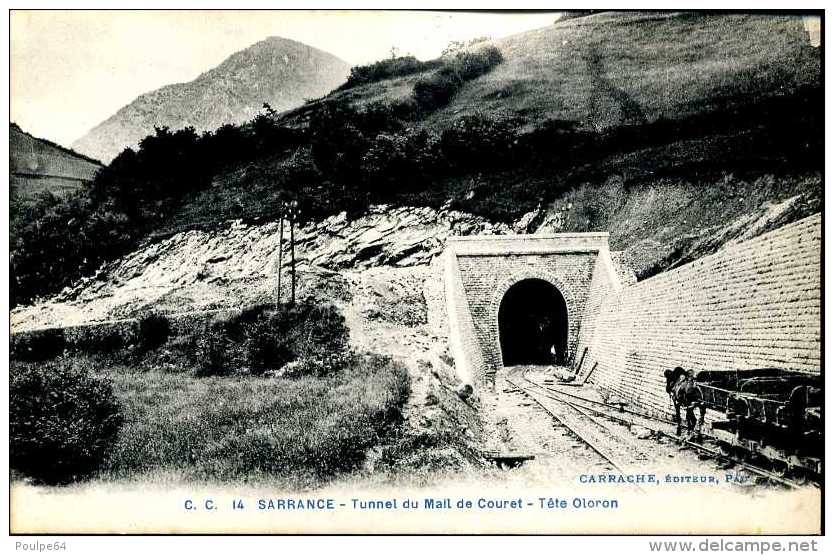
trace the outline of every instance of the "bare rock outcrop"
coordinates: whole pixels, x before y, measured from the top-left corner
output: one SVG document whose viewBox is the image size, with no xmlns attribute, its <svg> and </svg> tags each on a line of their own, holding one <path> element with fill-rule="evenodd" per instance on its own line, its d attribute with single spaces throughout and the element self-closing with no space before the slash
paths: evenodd
<svg viewBox="0 0 834 555">
<path fill-rule="evenodd" d="M 224 228 L 209 231 L 191 230 L 149 244 L 101 268 L 93 275 L 82 279 L 52 299 L 34 306 L 16 308 L 12 313 L 12 327 L 14 331 L 132 317 L 150 308 L 171 313 L 238 307 L 271 300 L 275 295 L 280 244 L 284 247 L 282 292 L 287 298 L 289 286 L 289 230 L 287 225 L 282 238 L 278 221 L 255 226 L 234 220 Z M 512 233 L 507 225 L 490 223 L 482 218 L 461 212 L 420 207 L 374 206 L 359 218 L 349 220 L 344 213 L 305 225 L 295 232 L 295 250 L 300 294 L 311 294 L 324 288 L 338 298 L 340 286 L 338 272 L 383 267 L 401 268 L 427 265 L 442 252 L 447 237 L 456 235 Z M 426 320 L 426 313 L 417 311 L 408 318 L 415 324 Z M 415 287 L 415 294 L 421 293 L 422 287 Z"/>
</svg>

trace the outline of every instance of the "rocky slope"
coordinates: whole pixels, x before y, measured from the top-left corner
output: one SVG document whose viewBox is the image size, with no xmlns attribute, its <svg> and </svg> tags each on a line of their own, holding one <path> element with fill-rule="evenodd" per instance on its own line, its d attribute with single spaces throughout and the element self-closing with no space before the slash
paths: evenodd
<svg viewBox="0 0 834 555">
<path fill-rule="evenodd" d="M 305 100 L 321 96 L 343 83 L 349 71 L 349 65 L 333 55 L 294 41 L 277 37 L 271 37 L 231 56 L 218 66 L 204 73 L 191 82 L 169 85 L 142 95 L 72 144 L 76 150 L 108 162 L 126 147 L 136 145 L 140 139 L 153 132 L 154 126 L 166 126 L 175 129 L 192 126 L 198 131 L 213 130 L 227 123 L 238 124 L 251 119 L 267 102 L 275 110 L 286 110 L 301 105 Z"/>
<path fill-rule="evenodd" d="M 280 228 L 277 222 L 260 225 L 249 225 L 236 221 L 224 228 L 212 231 L 187 231 L 150 244 L 112 263 L 46 302 L 12 311 L 13 330 L 60 326 L 131 317 L 148 310 L 158 310 L 171 313 L 239 307 L 274 299 L 279 255 Z M 351 285 L 344 276 L 347 272 L 381 267 L 394 269 L 427 266 L 442 250 L 447 236 L 480 233 L 509 233 L 510 229 L 461 212 L 417 208 L 376 206 L 358 219 L 350 221 L 342 214 L 309 224 L 295 232 L 295 249 L 299 296 L 316 295 L 335 300 L 347 298 Z M 285 301 L 290 293 L 290 230 L 285 226 L 283 240 L 283 268 L 282 294 Z M 412 293 L 419 290 L 410 285 L 402 289 Z M 426 318 L 418 315 L 404 318 Z"/>
<path fill-rule="evenodd" d="M 511 226 L 491 223 L 481 218 L 457 211 L 425 208 L 375 206 L 356 220 L 348 220 L 343 213 L 297 229 L 295 246 L 298 298 L 311 296 L 340 304 L 351 302 L 358 290 L 363 301 L 354 307 L 366 318 L 407 327 L 427 325 L 437 336 L 445 333 L 440 269 L 434 264 L 448 236 L 478 234 L 543 233 L 571 231 L 569 209 L 565 206 L 549 206 L 524 215 Z M 276 300 L 280 233 L 278 222 L 256 225 L 234 221 L 226 227 L 210 231 L 186 231 L 147 245 L 99 270 L 53 298 L 31 306 L 17 308 L 11 312 L 12 332 L 135 317 L 150 310 L 174 313 L 238 308 Z M 624 282 L 632 282 L 661 251 L 671 267 L 714 252 L 724 245 L 754 237 L 820 208 L 818 204 L 799 194 L 779 202 L 763 202 L 740 216 L 710 227 L 708 232 L 690 237 L 685 250 L 679 245 L 674 257 L 667 252 L 672 246 L 660 242 L 661 236 L 618 246 L 624 239 L 612 236 L 613 259 Z M 286 301 L 290 294 L 290 231 L 284 226 L 281 296 Z M 631 220 L 632 227 L 642 223 Z"/>
<path fill-rule="evenodd" d="M 541 206 L 527 215 L 534 230 L 567 231 L 609 231 L 611 249 L 623 252 L 623 259 L 642 279 L 715 252 L 725 245 L 748 239 L 818 212 L 822 211 L 822 182 L 820 174 L 809 173 L 789 176 L 766 175 L 752 179 L 729 175 L 705 181 L 682 178 L 661 178 L 638 184 L 627 186 L 617 176 L 601 185 L 587 185 L 570 190 L 548 205 Z"/>
</svg>

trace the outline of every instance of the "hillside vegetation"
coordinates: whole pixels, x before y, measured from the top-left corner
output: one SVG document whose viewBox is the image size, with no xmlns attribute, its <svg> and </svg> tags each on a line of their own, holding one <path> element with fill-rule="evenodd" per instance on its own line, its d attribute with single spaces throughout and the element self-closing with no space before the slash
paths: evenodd
<svg viewBox="0 0 834 555">
<path fill-rule="evenodd" d="M 78 189 L 93 180 L 98 170 L 102 167 L 99 162 L 44 139 L 37 138 L 24 131 L 15 123 L 11 123 L 9 130 L 9 148 L 10 192 L 13 199 L 21 203 L 32 203 L 41 193 L 51 192 L 61 196 Z"/>
<path fill-rule="evenodd" d="M 681 119 L 691 115 L 742 106 L 763 96 L 787 96 L 807 86 L 820 86 L 820 50 L 812 47 L 800 17 L 738 14 L 716 15 L 677 13 L 608 13 L 557 21 L 554 25 L 470 47 L 476 49 L 491 43 L 499 49 L 505 61 L 492 72 L 467 85 L 449 105 L 429 118 L 430 125 L 447 124 L 461 115 L 478 112 L 496 116 L 523 117 L 531 126 L 549 120 L 576 121 L 596 130 L 653 121 L 660 118 Z M 391 102 L 409 97 L 409 86 L 424 74 L 419 72 L 330 94 L 325 100 L 347 100 L 360 104 L 381 100 Z M 301 118 L 312 109 L 310 105 L 288 112 L 287 116 Z"/>
<path fill-rule="evenodd" d="M 812 47 L 799 17 L 765 15 L 625 14 L 602 13 L 576 18 L 491 43 L 477 43 L 427 64 L 396 60 L 353 71 L 354 83 L 283 114 L 267 108 L 250 123 L 200 135 L 193 130 L 160 130 L 140 143 L 139 150 L 122 152 L 84 195 L 66 202 L 53 201 L 34 208 L 17 244 L 12 248 L 13 302 L 25 303 L 56 290 L 137 247 L 144 240 L 197 227 L 213 229 L 229 219 L 276 221 L 282 201 L 298 200 L 303 220 L 311 221 L 344 211 L 352 218 L 374 204 L 455 208 L 498 222 L 512 223 L 533 210 L 537 229 L 581 231 L 611 230 L 614 248 L 633 249 L 631 261 L 642 277 L 711 251 L 749 231 L 783 224 L 820 209 L 823 128 L 819 49 Z"/>
<path fill-rule="evenodd" d="M 15 342 L 10 369 L 10 462 L 15 472 L 43 484 L 63 484 L 90 478 L 108 481 L 131 479 L 159 480 L 166 475 L 185 480 L 268 480 L 295 488 L 308 488 L 362 468 L 372 447 L 395 445 L 401 434 L 403 407 L 411 391 L 406 367 L 388 357 L 348 349 L 349 332 L 340 311 L 332 306 L 306 302 L 291 306 L 256 306 L 237 314 L 221 316 L 174 335 L 165 316 L 146 316 L 135 332 L 113 328 L 95 330 L 89 341 L 71 342 L 59 333 L 36 333 Z"/>
<path fill-rule="evenodd" d="M 80 191 L 82 193 L 102 167 L 101 163 L 50 141 L 36 137 L 24 131 L 16 124 L 12 122 L 9 128 L 9 194 L 10 244 L 15 244 L 17 231 L 27 218 L 26 211 L 44 196 L 56 199 L 64 199 Z"/>
</svg>

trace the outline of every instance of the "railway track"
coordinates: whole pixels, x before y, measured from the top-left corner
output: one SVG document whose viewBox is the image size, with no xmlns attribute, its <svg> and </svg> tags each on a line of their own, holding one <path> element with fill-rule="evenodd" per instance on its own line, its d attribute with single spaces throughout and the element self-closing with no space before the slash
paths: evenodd
<svg viewBox="0 0 834 555">
<path fill-rule="evenodd" d="M 623 474 L 642 472 L 633 465 L 646 458 L 635 444 L 632 438 L 625 438 L 622 428 L 610 425 L 614 423 L 630 427 L 636 425 L 649 430 L 652 434 L 678 442 L 720 462 L 728 462 L 770 482 L 792 489 L 800 488 L 803 484 L 732 456 L 715 447 L 711 447 L 676 435 L 672 431 L 676 426 L 673 422 L 648 416 L 603 402 L 590 399 L 538 383 L 528 377 L 529 369 L 506 376 L 505 381 L 527 396 L 601 456 L 613 467 Z M 600 430 L 609 437 L 600 437 Z M 587 421 L 593 423 L 593 427 L 586 426 Z"/>
<path fill-rule="evenodd" d="M 526 376 L 522 375 L 518 381 L 512 377 L 506 377 L 505 381 L 524 394 L 537 405 L 571 432 L 576 437 L 604 459 L 611 468 L 624 475 L 643 473 L 639 465 L 648 458 L 638 445 L 619 428 L 584 407 L 572 402 L 559 399 L 525 383 Z M 639 485 L 633 484 L 636 489 L 644 491 Z"/>
</svg>

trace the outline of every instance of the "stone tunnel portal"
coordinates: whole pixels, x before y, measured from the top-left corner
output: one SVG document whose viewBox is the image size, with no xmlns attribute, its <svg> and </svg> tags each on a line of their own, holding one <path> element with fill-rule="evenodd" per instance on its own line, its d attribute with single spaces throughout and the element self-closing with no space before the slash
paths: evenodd
<svg viewBox="0 0 834 555">
<path fill-rule="evenodd" d="M 566 302 L 560 291 L 550 283 L 541 279 L 525 279 L 513 285 L 508 289 L 500 304 L 498 315 L 500 348 L 504 366 L 525 365 L 548 365 L 552 364 L 563 365 L 567 363 L 568 336 L 568 316 Z"/>
</svg>

